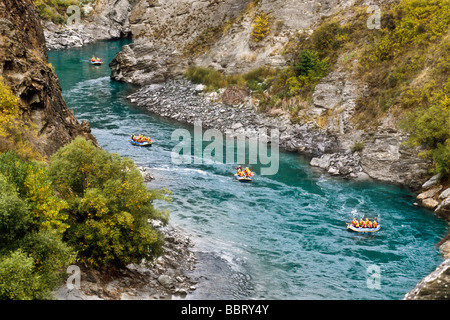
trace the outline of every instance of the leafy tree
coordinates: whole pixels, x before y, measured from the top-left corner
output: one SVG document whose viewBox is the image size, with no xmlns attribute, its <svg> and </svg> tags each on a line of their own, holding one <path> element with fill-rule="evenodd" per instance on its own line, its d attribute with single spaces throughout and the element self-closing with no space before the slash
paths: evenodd
<svg viewBox="0 0 450 320">
<path fill-rule="evenodd" d="M 347 41 L 349 40 L 348 30 L 340 25 L 338 22 L 333 21 L 333 22 L 326 23 L 317 28 L 314 32 L 311 39 L 313 48 L 319 53 L 321 57 L 329 57 L 337 50 Z"/>
<path fill-rule="evenodd" d="M 52 157 L 50 165 L 50 176 L 56 189 L 67 202 L 70 227 L 65 234 L 65 239 L 78 251 L 80 261 L 96 267 L 111 264 L 126 264 L 152 258 L 162 253 L 163 237 L 147 223 L 147 219 L 154 218 L 162 219 L 167 223 L 167 213 L 156 210 L 152 205 L 152 201 L 157 198 L 167 199 L 162 192 L 149 192 L 140 173 L 130 158 L 123 158 L 116 154 L 111 154 L 104 150 L 96 148 L 91 142 L 81 138 L 77 138 L 72 143 L 61 149 Z"/>
<path fill-rule="evenodd" d="M 0 299 L 42 299 L 51 298 L 51 292 L 60 279 L 62 269 L 75 261 L 75 251 L 62 241 L 62 234 L 68 226 L 63 222 L 67 219 L 60 210 L 67 205 L 55 195 L 51 187 L 46 168 L 39 163 L 23 160 L 16 154 L 12 152 L 0 154 L 0 211 Z"/>
<path fill-rule="evenodd" d="M 450 176 L 450 139 L 446 139 L 448 140 L 443 144 L 438 144 L 438 145 L 433 151 L 433 156 L 435 168 L 434 171 L 448 177 Z"/>
<path fill-rule="evenodd" d="M 50 291 L 60 283 L 64 275 L 63 270 L 69 265 L 75 263 L 76 259 L 76 252 L 66 243 L 62 241 L 61 237 L 56 230 L 48 230 L 29 232 L 20 242 L 20 247 L 24 252 L 28 253 L 29 257 L 33 258 L 35 269 L 39 274 L 39 279 L 41 284 L 41 288 L 45 291 Z"/>
<path fill-rule="evenodd" d="M 48 172 L 44 165 L 36 162 L 22 160 L 16 153 L 10 152 L 0 154 L 0 168 L 2 173 L 8 180 L 10 184 L 10 188 L 17 190 L 17 194 L 26 202 L 31 215 L 31 221 L 33 230 L 42 229 L 56 229 L 61 234 L 66 230 L 68 226 L 65 222 L 67 218 L 62 211 L 67 205 L 64 201 L 57 197 L 53 190 L 51 183 L 48 176 Z"/>
<path fill-rule="evenodd" d="M 16 240 L 23 238 L 26 234 L 30 225 L 31 215 L 28 210 L 28 207 L 24 200 L 20 199 L 13 185 L 9 183 L 5 177 L 0 173 L 0 253 L 16 247 Z"/>
<path fill-rule="evenodd" d="M 39 274 L 35 272 L 34 260 L 20 249 L 19 249 L 0 259 L 0 299 L 24 300 L 39 299 L 46 297 L 48 297 L 48 292 L 42 290 L 40 280 Z"/>
<path fill-rule="evenodd" d="M 424 145 L 431 155 L 434 161 L 434 166 L 433 170 L 437 173 L 448 176 L 450 175 L 450 109 L 448 93 L 445 93 L 443 98 L 439 99 L 429 108 L 422 107 L 413 112 L 409 112 L 401 123 L 402 128 L 406 129 L 410 133 L 409 144 L 415 146 Z"/>
</svg>

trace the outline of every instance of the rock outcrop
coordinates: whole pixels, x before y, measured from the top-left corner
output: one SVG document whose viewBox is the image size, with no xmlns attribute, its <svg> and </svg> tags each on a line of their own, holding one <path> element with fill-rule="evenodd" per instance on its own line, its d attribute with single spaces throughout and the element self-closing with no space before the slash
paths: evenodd
<svg viewBox="0 0 450 320">
<path fill-rule="evenodd" d="M 61 93 L 59 81 L 47 62 L 47 52 L 43 30 L 35 6 L 31 0 L 16 1 L 12 0 L 2 0 L 0 4 L 0 73 L 6 85 L 10 86 L 13 92 L 20 99 L 20 114 L 26 123 L 35 123 L 39 132 L 37 140 L 32 142 L 43 155 L 49 156 L 61 147 L 69 142 L 75 137 L 80 135 L 95 141 L 94 137 L 90 134 L 89 125 L 85 123 L 80 124 L 72 113 L 67 107 Z"/>
<path fill-rule="evenodd" d="M 134 43 L 124 48 L 113 61 L 110 65 L 112 70 L 112 78 L 121 81 L 144 85 L 168 80 L 183 73 L 189 62 L 194 52 L 189 52 L 189 44 L 197 40 L 197 36 L 212 37 L 204 41 L 216 41 L 219 35 L 218 30 L 222 28 L 225 22 L 235 20 L 252 0 L 220 0 L 212 1 L 208 0 L 192 1 L 188 0 L 178 1 L 173 0 L 165 1 L 153 0 L 151 1 L 139 1 L 134 7 L 130 15 L 130 27 Z"/>
<path fill-rule="evenodd" d="M 348 63 L 338 62 L 336 70 L 332 72 L 321 80 L 315 88 L 311 107 L 301 111 L 301 115 L 306 115 L 315 119 L 326 119 L 323 128 L 331 138 L 336 140 L 335 154 L 323 154 L 321 160 L 313 159 L 311 165 L 320 167 L 333 174 L 348 175 L 348 170 L 357 170 L 349 173 L 352 176 L 369 177 L 381 181 L 403 185 L 415 190 L 419 190 L 421 185 L 426 178 L 429 163 L 417 157 L 415 150 L 411 150 L 403 143 L 407 141 L 408 136 L 398 128 L 397 121 L 389 112 L 382 121 L 379 126 L 370 130 L 360 130 L 352 117 L 354 113 L 357 99 L 365 95 L 365 84 L 355 79 L 351 65 L 357 61 Z M 351 166 L 342 164 L 350 161 Z M 356 152 L 358 154 L 356 158 L 352 155 Z M 364 172 L 363 176 L 357 172 Z"/>
<path fill-rule="evenodd" d="M 417 201 L 424 207 L 428 209 L 433 210 L 437 216 L 450 222 L 450 187 L 447 182 L 445 185 L 441 183 L 439 174 L 432 177 L 422 185 L 421 192 L 417 197 Z"/>
<path fill-rule="evenodd" d="M 130 15 L 130 28 L 134 42 L 112 62 L 112 77 L 117 80 L 139 84 L 147 84 L 169 80 L 180 75 L 189 64 L 215 68 L 226 73 L 246 72 L 262 65 L 283 66 L 287 63 L 282 51 L 291 36 L 299 32 L 309 33 L 314 23 L 323 17 L 328 16 L 347 6 L 352 5 L 355 1 L 324 0 L 310 1 L 257 0 L 196 0 L 166 0 L 141 0 L 133 8 Z M 263 41 L 256 43 L 251 36 L 255 15 L 260 12 L 268 13 L 271 17 L 272 30 Z"/>
<path fill-rule="evenodd" d="M 96 0 L 98 1 L 86 3 L 79 8 L 85 13 L 80 16 L 80 21 L 75 21 L 69 25 L 57 25 L 49 21 L 43 21 L 44 30 L 47 48 L 51 50 L 63 49 L 82 46 L 96 41 L 116 39 L 130 37 L 131 33 L 129 21 L 129 17 L 131 10 L 136 2 L 136 0 Z"/>
<path fill-rule="evenodd" d="M 450 300 L 450 234 L 449 234 L 438 244 L 442 255 L 445 261 L 440 265 L 430 274 L 419 282 L 415 288 L 405 295 L 404 300 Z M 448 183 L 442 183 L 439 174 L 433 176 L 422 185 L 422 191 L 417 197 L 417 201 L 424 207 L 434 211 L 437 216 L 450 222 L 450 188 Z"/>
<path fill-rule="evenodd" d="M 157 220 L 148 221 L 165 236 L 164 255 L 151 262 L 144 262 L 140 265 L 130 264 L 124 267 L 97 270 L 81 267 L 80 288 L 69 288 L 65 284 L 54 292 L 55 299 L 60 300 L 151 300 L 156 299 L 165 300 L 170 299 L 174 296 L 183 297 L 196 290 L 196 282 L 185 275 L 185 273 L 194 270 L 197 259 L 192 251 L 192 243 L 189 237 L 171 225 L 164 226 Z"/>
<path fill-rule="evenodd" d="M 442 264 L 437 267 L 435 271 L 434 271 L 419 282 L 415 288 L 405 295 L 404 300 L 450 300 L 450 259 L 446 259 Z"/>
</svg>

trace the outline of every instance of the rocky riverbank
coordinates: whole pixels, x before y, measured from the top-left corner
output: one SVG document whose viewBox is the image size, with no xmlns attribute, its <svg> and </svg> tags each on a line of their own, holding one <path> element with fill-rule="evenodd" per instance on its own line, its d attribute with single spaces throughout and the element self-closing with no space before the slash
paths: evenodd
<svg viewBox="0 0 450 320">
<path fill-rule="evenodd" d="M 444 181 L 440 181 L 440 175 L 435 175 L 425 183 L 422 186 L 421 193 L 417 197 L 417 204 L 421 204 L 422 206 L 435 212 L 436 215 L 450 222 L 450 182 Z"/>
<path fill-rule="evenodd" d="M 289 114 L 281 111 L 275 114 L 264 114 L 257 111 L 258 101 L 254 100 L 249 92 L 233 92 L 234 88 L 223 89 L 216 92 L 204 92 L 204 85 L 197 85 L 183 79 L 178 79 L 163 83 L 144 86 L 128 97 L 137 106 L 155 114 L 193 125 L 195 121 L 201 121 L 204 128 L 215 128 L 230 136 L 235 136 L 268 140 L 277 134 L 280 147 L 287 151 L 303 153 L 312 157 L 311 164 L 324 170 L 333 175 L 339 175 L 351 179 L 366 179 L 371 178 L 392 183 L 401 184 L 417 190 L 425 180 L 420 177 L 426 177 L 426 163 L 416 157 L 403 144 L 407 137 L 391 126 L 388 118 L 376 132 L 362 132 L 350 129 L 351 121 L 339 114 L 342 127 L 348 128 L 343 132 L 339 132 L 331 125 L 319 126 L 313 117 L 301 124 L 292 122 Z M 352 90 L 348 84 L 341 94 L 347 96 L 343 104 L 351 105 L 348 92 Z M 335 90 L 334 85 L 332 88 L 321 86 L 316 93 Z M 355 150 L 353 147 L 358 140 L 364 145 L 363 150 Z M 241 98 L 230 102 L 228 97 L 234 97 L 239 94 Z M 329 119 L 330 124 L 335 119 Z"/>
<path fill-rule="evenodd" d="M 111 268 L 96 270 L 80 266 L 81 276 L 80 288 L 69 289 L 65 284 L 54 292 L 55 299 L 60 300 L 149 300 L 162 299 L 167 300 L 175 297 L 184 297 L 196 289 L 196 282 L 186 276 L 185 272 L 194 270 L 197 259 L 191 250 L 193 244 L 190 237 L 172 225 L 163 226 L 160 221 L 153 220 L 148 222 L 165 236 L 164 254 L 155 261 L 139 265 L 131 264 L 121 268 Z"/>
<path fill-rule="evenodd" d="M 404 300 L 450 300 L 450 233 L 438 244 L 440 248 L 441 253 L 445 260 L 431 273 L 419 282 L 414 289 L 413 289 L 404 296 Z"/>
<path fill-rule="evenodd" d="M 233 88 L 223 89 L 216 92 L 204 92 L 204 85 L 197 85 L 182 79 L 178 79 L 159 84 L 145 86 L 127 98 L 139 107 L 153 113 L 185 123 L 194 124 L 195 121 L 201 121 L 204 128 L 214 128 L 231 137 L 250 138 L 257 138 L 261 141 L 269 141 L 273 139 L 278 139 L 280 147 L 290 152 L 301 152 L 313 156 L 319 157 L 324 154 L 333 155 L 338 149 L 336 137 L 315 125 L 313 121 L 302 124 L 296 124 L 292 123 L 288 114 L 271 115 L 259 113 L 254 100 L 248 93 L 244 94 L 236 104 L 224 103 L 225 97 L 232 95 Z M 364 175 L 359 164 L 360 160 L 358 153 L 349 151 L 341 158 L 335 156 L 338 173 L 352 178 L 356 178 Z"/>
<path fill-rule="evenodd" d="M 438 244 L 445 261 L 440 265 L 429 275 L 420 281 L 415 288 L 405 295 L 404 300 L 446 300 L 450 299 L 450 233 Z M 422 185 L 421 191 L 417 197 L 416 205 L 420 205 L 434 212 L 440 218 L 450 221 L 450 183 L 447 181 L 441 181 L 440 176 L 436 174 Z"/>
<path fill-rule="evenodd" d="M 81 276 L 79 288 L 70 288 L 65 284 L 54 292 L 55 299 L 60 300 L 140 300 L 171 299 L 175 296 L 184 297 L 196 289 L 196 282 L 186 275 L 186 272 L 194 270 L 197 259 L 191 249 L 194 245 L 189 236 L 171 224 L 165 225 L 159 220 L 148 220 L 149 224 L 163 235 L 165 239 L 164 254 L 151 262 L 143 262 L 139 265 L 131 264 L 122 268 L 112 267 L 97 270 L 80 265 Z M 137 166 L 147 184 L 155 179 L 146 167 Z"/>
</svg>

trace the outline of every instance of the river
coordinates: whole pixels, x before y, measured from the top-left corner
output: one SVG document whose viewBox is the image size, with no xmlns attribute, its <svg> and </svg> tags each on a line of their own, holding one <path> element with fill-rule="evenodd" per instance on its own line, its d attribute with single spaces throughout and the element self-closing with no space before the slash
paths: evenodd
<svg viewBox="0 0 450 320">
<path fill-rule="evenodd" d="M 167 188 L 173 192 L 171 203 L 157 202 L 156 206 L 169 209 L 171 213 L 171 223 L 191 236 L 195 243 L 194 250 L 199 260 L 196 269 L 189 275 L 198 281 L 197 290 L 185 299 L 304 299 L 313 300 L 330 299 L 373 300 L 400 299 L 443 261 L 436 245 L 449 229 L 448 223 L 435 217 L 432 212 L 413 206 L 414 194 L 396 186 L 372 181 L 356 182 L 334 177 L 310 167 L 305 156 L 280 151 L 278 174 L 271 176 L 257 176 L 252 183 L 241 183 L 233 179 L 235 164 L 174 164 L 171 157 L 173 148 L 180 142 L 170 139 L 176 129 L 194 130 L 190 126 L 165 119 L 138 109 L 125 98 L 136 90 L 132 85 L 111 81 L 108 64 L 127 40 L 94 43 L 81 48 L 49 52 L 49 60 L 55 68 L 67 103 L 79 120 L 88 120 L 100 145 L 108 151 L 132 158 L 139 165 L 147 167 L 156 179 L 149 184 L 149 188 Z M 369 235 L 349 233 L 344 223 L 363 216 L 378 217 L 382 229 L 376 234 Z M 156 142 L 152 148 L 137 148 L 127 142 L 132 132 L 146 132 Z M 106 62 L 101 66 L 93 68 L 88 61 L 93 55 L 99 56 Z"/>
</svg>

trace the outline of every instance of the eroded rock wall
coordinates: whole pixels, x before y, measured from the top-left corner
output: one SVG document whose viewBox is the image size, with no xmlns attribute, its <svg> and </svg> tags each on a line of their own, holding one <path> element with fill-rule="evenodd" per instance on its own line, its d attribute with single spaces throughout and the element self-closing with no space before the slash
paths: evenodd
<svg viewBox="0 0 450 320">
<path fill-rule="evenodd" d="M 130 15 L 130 28 L 135 43 L 119 54 L 112 64 L 112 77 L 116 80 L 140 84 L 146 84 L 164 81 L 180 75 L 189 64 L 213 68 L 228 73 L 245 72 L 262 65 L 283 66 L 286 62 L 282 53 L 291 36 L 299 32 L 309 32 L 315 23 L 320 19 L 350 5 L 356 1 L 320 0 L 313 1 L 309 0 L 290 1 L 280 0 L 245 1 L 229 0 L 141 0 L 134 7 Z M 269 14 L 271 18 L 271 31 L 263 41 L 256 43 L 251 36 L 255 15 L 262 12 Z M 189 51 L 194 45 L 207 47 L 205 52 Z"/>
<path fill-rule="evenodd" d="M 44 34 L 34 5 L 31 0 L 1 0 L 0 5 L 0 73 L 6 85 L 10 86 L 14 93 L 20 99 L 20 113 L 26 123 L 35 123 L 39 132 L 37 139 L 33 142 L 38 150 L 47 157 L 79 135 L 95 141 L 94 137 L 90 133 L 90 125 L 86 122 L 80 124 L 72 113 L 67 107 L 61 93 L 59 81 L 47 62 L 47 57 Z"/>
<path fill-rule="evenodd" d="M 202 35 L 214 38 L 207 41 L 218 42 L 221 35 L 216 32 L 227 22 L 237 18 L 249 4 L 251 0 L 202 0 L 198 1 L 188 0 L 177 1 L 173 0 L 142 0 L 135 5 L 130 15 L 130 27 L 134 43 L 124 48 L 111 63 L 112 77 L 117 80 L 141 85 L 165 81 L 174 77 L 181 75 L 192 60 L 194 53 L 187 50 L 187 45 Z"/>
</svg>

